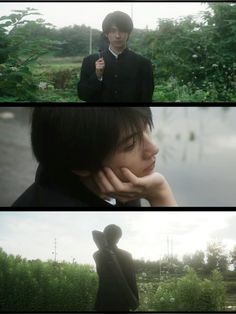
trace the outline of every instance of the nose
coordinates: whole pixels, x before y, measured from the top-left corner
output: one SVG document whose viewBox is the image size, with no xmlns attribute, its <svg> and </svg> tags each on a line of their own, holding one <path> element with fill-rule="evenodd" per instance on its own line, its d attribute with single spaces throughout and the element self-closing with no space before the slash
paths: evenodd
<svg viewBox="0 0 236 314">
<path fill-rule="evenodd" d="M 116 39 L 117 38 L 120 38 L 120 32 L 118 30 L 115 34 Z"/>
<path fill-rule="evenodd" d="M 158 146 L 150 136 L 147 136 L 146 140 L 145 138 L 144 151 L 144 155 L 145 159 L 148 159 L 153 157 L 159 153 L 159 148 Z"/>
</svg>

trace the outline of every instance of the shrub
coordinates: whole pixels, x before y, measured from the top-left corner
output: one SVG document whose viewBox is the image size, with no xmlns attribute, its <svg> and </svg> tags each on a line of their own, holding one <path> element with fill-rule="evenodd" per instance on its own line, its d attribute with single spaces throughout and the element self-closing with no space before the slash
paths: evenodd
<svg viewBox="0 0 236 314">
<path fill-rule="evenodd" d="M 222 277 L 218 271 L 213 271 L 211 279 L 200 279 L 191 268 L 186 275 L 182 278 L 169 280 L 165 282 L 161 282 L 158 287 L 155 294 L 151 295 L 151 299 L 149 299 L 149 306 L 156 311 L 218 311 L 224 309 L 225 301 L 225 289 Z"/>
<path fill-rule="evenodd" d="M 9 312 L 52 311 L 89 311 L 93 310 L 97 288 L 97 276 L 91 266 L 66 263 L 65 262 L 59 263 L 51 261 L 43 262 L 39 260 L 29 261 L 23 259 L 19 256 L 15 257 L 11 255 L 7 256 L 0 248 L 0 312 Z"/>
<path fill-rule="evenodd" d="M 36 100 L 35 93 L 37 90 L 37 83 L 33 77 L 29 66 L 36 61 L 40 56 L 46 53 L 51 49 L 54 42 L 44 38 L 42 34 L 39 36 L 31 36 L 30 30 L 33 29 L 45 28 L 47 24 L 41 19 L 34 21 L 25 20 L 26 17 L 30 15 L 40 15 L 33 9 L 28 8 L 25 10 L 16 10 L 17 13 L 13 13 L 8 16 L 0 17 L 0 94 L 1 96 L 0 101 L 32 101 Z M 35 32 L 36 35 L 39 32 Z"/>
</svg>

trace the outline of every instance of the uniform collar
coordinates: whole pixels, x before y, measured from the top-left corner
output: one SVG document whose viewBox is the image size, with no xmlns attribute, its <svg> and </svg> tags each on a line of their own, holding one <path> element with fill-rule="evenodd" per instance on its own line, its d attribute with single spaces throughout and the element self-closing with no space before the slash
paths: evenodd
<svg viewBox="0 0 236 314">
<path fill-rule="evenodd" d="M 117 54 L 113 51 L 112 50 L 110 46 L 109 47 L 108 49 L 110 53 L 117 59 L 121 56 L 125 55 L 129 50 L 127 46 L 121 53 Z"/>
</svg>

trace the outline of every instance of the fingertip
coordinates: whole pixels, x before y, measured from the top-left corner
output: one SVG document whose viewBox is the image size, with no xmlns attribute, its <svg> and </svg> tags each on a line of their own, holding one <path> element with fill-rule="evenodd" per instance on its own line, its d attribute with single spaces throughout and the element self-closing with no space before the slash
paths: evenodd
<svg viewBox="0 0 236 314">
<path fill-rule="evenodd" d="M 128 174 L 132 173 L 128 168 L 124 167 L 120 169 L 122 170 L 122 172 L 126 174 Z"/>
</svg>

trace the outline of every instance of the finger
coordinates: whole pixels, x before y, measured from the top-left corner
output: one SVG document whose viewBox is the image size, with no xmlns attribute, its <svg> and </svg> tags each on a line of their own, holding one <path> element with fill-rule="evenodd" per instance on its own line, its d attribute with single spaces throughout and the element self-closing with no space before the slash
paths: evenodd
<svg viewBox="0 0 236 314">
<path fill-rule="evenodd" d="M 104 67 L 104 65 L 98 64 L 96 64 L 96 68 L 99 69 L 103 69 Z"/>
<path fill-rule="evenodd" d="M 126 179 L 134 185 L 137 185 L 139 182 L 139 178 L 132 173 L 128 168 L 121 168 L 121 170 Z"/>
<path fill-rule="evenodd" d="M 96 184 L 102 195 L 105 193 L 105 188 L 101 181 L 101 179 L 99 179 L 98 174 L 94 176 L 93 179 L 95 184 Z"/>
<path fill-rule="evenodd" d="M 103 59 L 100 59 L 96 61 L 96 63 L 101 64 L 105 64 Z"/>
<path fill-rule="evenodd" d="M 103 193 L 108 194 L 114 193 L 114 188 L 107 178 L 104 172 L 103 171 L 99 171 L 98 176 L 97 175 L 98 181 L 99 183 L 102 188 Z"/>
<path fill-rule="evenodd" d="M 117 192 L 124 191 L 125 185 L 116 175 L 113 171 L 112 169 L 108 168 L 104 168 L 105 175 L 106 175 L 109 181 Z"/>
</svg>

